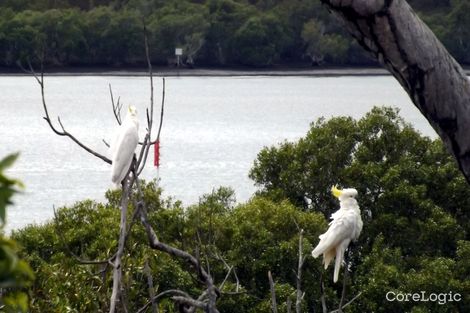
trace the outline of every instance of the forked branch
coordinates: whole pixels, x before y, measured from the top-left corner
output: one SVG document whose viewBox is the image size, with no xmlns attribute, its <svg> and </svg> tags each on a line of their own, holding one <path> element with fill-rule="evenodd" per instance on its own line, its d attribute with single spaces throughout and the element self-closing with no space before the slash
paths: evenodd
<svg viewBox="0 0 470 313">
<path fill-rule="evenodd" d="M 42 104 L 43 106 L 45 116 L 43 117 L 50 127 L 54 133 L 60 136 L 64 136 L 69 138 L 73 141 L 83 149 L 98 158 L 109 164 L 112 163 L 110 159 L 103 155 L 95 151 L 84 144 L 73 135 L 66 130 L 59 117 L 57 118 L 60 126 L 60 131 L 52 122 L 49 113 L 45 97 L 45 92 L 44 73 L 43 62 L 41 59 L 41 72 L 39 76 L 35 71 L 29 60 L 28 62 L 29 70 L 27 70 L 22 67 L 23 70 L 33 75 L 40 87 L 41 91 Z"/>
<path fill-rule="evenodd" d="M 118 124 L 121 125 L 122 123 L 121 111 L 122 109 L 123 104 L 121 103 L 120 102 L 120 97 L 118 97 L 118 99 L 116 103 L 114 102 L 114 98 L 112 90 L 111 84 L 109 84 L 110 97 L 112 106 L 113 113 Z"/>
</svg>

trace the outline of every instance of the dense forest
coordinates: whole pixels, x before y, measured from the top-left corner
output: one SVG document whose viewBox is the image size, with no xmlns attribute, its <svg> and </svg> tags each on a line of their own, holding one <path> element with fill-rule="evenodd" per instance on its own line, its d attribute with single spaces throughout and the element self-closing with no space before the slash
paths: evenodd
<svg viewBox="0 0 470 313">
<path fill-rule="evenodd" d="M 183 48 L 184 53 L 182 61 L 185 66 L 250 66 L 263 67 L 277 65 L 354 65 L 361 66 L 374 64 L 337 21 L 321 4 L 319 0 L 129 0 L 2 0 L 0 4 L 0 67 L 17 67 L 17 62 L 29 59 L 35 62 L 43 55 L 47 64 L 57 66 L 138 66 L 144 64 L 143 27 L 145 21 L 149 33 L 152 61 L 159 65 L 175 65 L 175 47 Z M 409 0 L 413 7 L 460 63 L 470 64 L 470 4 L 468 0 Z"/>
</svg>

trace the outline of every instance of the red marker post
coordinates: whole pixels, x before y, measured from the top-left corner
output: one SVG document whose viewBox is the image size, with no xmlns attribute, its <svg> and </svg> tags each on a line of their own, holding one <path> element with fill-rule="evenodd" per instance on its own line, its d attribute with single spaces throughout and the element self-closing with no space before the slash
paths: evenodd
<svg viewBox="0 0 470 313">
<path fill-rule="evenodd" d="M 154 166 L 158 168 L 160 165 L 160 141 L 158 140 L 154 145 Z"/>
</svg>

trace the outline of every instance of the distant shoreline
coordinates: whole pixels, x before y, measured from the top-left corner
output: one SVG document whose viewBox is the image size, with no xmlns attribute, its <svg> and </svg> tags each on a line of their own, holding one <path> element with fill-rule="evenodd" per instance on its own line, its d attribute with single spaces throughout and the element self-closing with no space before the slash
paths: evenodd
<svg viewBox="0 0 470 313">
<path fill-rule="evenodd" d="M 164 67 L 154 67 L 153 72 L 155 77 L 226 77 L 249 76 L 264 76 L 281 77 L 285 76 L 314 77 L 356 76 L 387 76 L 391 75 L 387 70 L 377 67 L 365 67 L 325 68 L 320 67 L 316 68 L 280 68 L 258 69 L 228 68 L 197 68 L 193 69 L 183 68 L 179 69 Z M 48 76 L 130 76 L 143 77 L 148 76 L 147 70 L 142 68 L 127 68 L 123 69 L 105 68 L 59 68 L 48 70 L 44 73 Z M 30 74 L 19 71 L 10 71 L 0 68 L 0 76 L 29 76 Z M 463 68 L 467 75 L 470 75 L 470 68 Z"/>
</svg>

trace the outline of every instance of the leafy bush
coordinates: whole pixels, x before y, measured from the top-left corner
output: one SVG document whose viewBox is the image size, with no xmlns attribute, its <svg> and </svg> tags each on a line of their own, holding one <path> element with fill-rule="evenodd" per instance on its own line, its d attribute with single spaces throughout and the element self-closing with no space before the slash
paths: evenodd
<svg viewBox="0 0 470 313">
<path fill-rule="evenodd" d="M 18 257 L 17 252 L 18 248 L 16 242 L 4 236 L 2 232 L 6 217 L 6 206 L 11 204 L 11 197 L 18 192 L 16 186 L 22 186 L 20 181 L 6 177 L 3 172 L 13 164 L 18 156 L 18 154 L 11 154 L 0 161 L 0 310 L 8 312 L 27 312 L 28 308 L 28 297 L 25 291 L 30 285 L 34 277 L 32 270 L 26 262 Z"/>
<path fill-rule="evenodd" d="M 305 211 L 322 211 L 327 218 L 336 208 L 328 189 L 334 184 L 358 189 L 359 194 L 358 201 L 363 213 L 364 227 L 353 260 L 353 279 L 360 283 L 352 289 L 365 293 L 351 309 L 360 311 L 360 307 L 367 307 L 366 311 L 393 312 L 402 304 L 385 301 L 386 290 L 393 288 L 411 293 L 421 291 L 436 292 L 438 286 L 453 286 L 440 291 L 447 292 L 451 290 L 468 295 L 468 284 L 453 270 L 458 244 L 468 243 L 470 204 L 470 188 L 451 156 L 446 152 L 440 140 L 432 140 L 422 136 L 401 118 L 396 109 L 376 107 L 360 120 L 344 117 L 333 118 L 327 121 L 321 119 L 312 124 L 307 136 L 296 142 L 285 142 L 276 147 L 264 148 L 259 154 L 249 175 L 261 188 L 259 194 L 277 201 L 287 198 Z M 414 306 L 435 312 L 452 312 L 462 307 L 463 303 L 453 303 L 443 306 L 433 303 L 412 303 L 408 303 L 404 310 L 411 310 Z M 435 275 L 434 283 L 416 284 L 420 276 L 424 280 L 433 278 L 432 269 L 446 274 Z"/>
<path fill-rule="evenodd" d="M 149 217 L 161 240 L 200 255 L 202 260 L 209 258 L 212 273 L 219 285 L 224 278 L 227 270 L 220 258 L 235 267 L 240 283 L 239 289 L 248 293 L 222 297 L 219 304 L 227 312 L 246 312 L 257 302 L 256 297 L 265 297 L 267 290 L 267 270 L 271 269 L 276 277 L 288 281 L 293 285 L 295 281 L 291 272 L 284 272 L 283 268 L 295 266 L 298 239 L 296 223 L 307 230 L 307 237 L 311 242 L 326 225 L 321 215 L 302 212 L 287 202 L 279 204 L 258 197 L 244 205 L 232 207 L 233 190 L 222 188 L 203 197 L 200 204 L 183 210 L 178 203 L 160 200 L 160 192 L 153 182 L 145 185 L 147 201 L 155 206 Z M 30 226 L 14 233 L 14 238 L 22 244 L 23 252 L 37 273 L 37 278 L 32 289 L 33 300 L 31 308 L 34 312 L 68 311 L 77 312 L 103 312 L 108 310 L 111 277 L 106 270 L 106 265 L 84 264 L 83 260 L 104 260 L 110 257 L 116 248 L 119 225 L 119 209 L 111 204 L 116 194 L 108 193 L 109 203 L 101 204 L 90 201 L 79 202 L 72 207 L 59 209 L 55 221 L 42 226 Z M 191 293 L 199 291 L 200 286 L 193 279 L 192 273 L 185 264 L 166 255 L 148 248 L 145 233 L 137 223 L 132 229 L 127 244 L 130 252 L 123 260 L 123 273 L 127 273 L 125 277 L 125 294 L 131 311 L 136 311 L 145 304 L 148 297 L 147 277 L 144 272 L 145 261 L 149 263 L 154 281 L 159 291 L 178 288 Z M 235 291 L 235 280 L 232 276 L 222 291 Z M 163 300 L 159 305 L 168 312 L 173 312 L 172 304 Z M 305 253 L 312 249 L 306 242 Z M 240 304 L 236 307 L 229 305 L 234 301 Z"/>
</svg>

